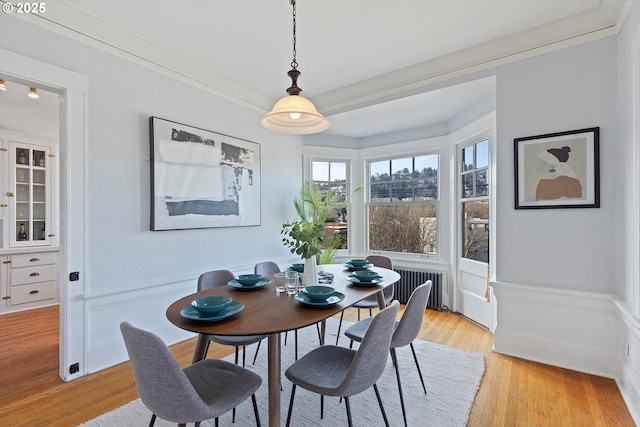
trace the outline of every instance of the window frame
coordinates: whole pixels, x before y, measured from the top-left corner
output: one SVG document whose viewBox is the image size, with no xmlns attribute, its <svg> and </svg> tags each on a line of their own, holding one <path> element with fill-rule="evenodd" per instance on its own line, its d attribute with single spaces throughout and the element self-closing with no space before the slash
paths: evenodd
<svg viewBox="0 0 640 427">
<path fill-rule="evenodd" d="M 353 178 L 351 172 L 351 165 L 352 161 L 350 158 L 342 157 L 335 157 L 310 155 L 308 159 L 308 178 L 312 183 L 323 182 L 331 182 L 329 181 L 317 181 L 313 179 L 314 173 L 314 162 L 339 163 L 345 163 L 345 170 L 346 192 L 348 196 L 353 193 Z M 343 248 L 337 249 L 337 255 L 342 256 L 349 254 L 353 245 L 352 239 L 355 232 L 353 222 L 349 220 L 349 218 L 353 210 L 353 200 L 346 206 L 347 212 L 347 249 Z"/>
<path fill-rule="evenodd" d="M 441 256 L 441 246 L 440 242 L 441 234 L 441 222 L 439 217 L 441 208 L 441 183 L 443 178 L 441 174 L 442 166 L 442 154 L 440 148 L 433 148 L 426 150 L 416 150 L 394 155 L 390 155 L 371 157 L 364 159 L 365 165 L 365 197 L 364 206 L 365 228 L 364 232 L 365 240 L 365 252 L 368 254 L 382 254 L 397 259 L 416 259 L 438 261 Z M 436 253 L 419 253 L 399 252 L 384 250 L 370 249 L 370 226 L 369 219 L 371 206 L 395 206 L 420 205 L 422 204 L 435 205 L 436 213 Z M 389 172 L 392 177 L 391 166 L 391 162 L 394 160 L 427 156 L 432 155 L 437 156 L 437 195 L 434 199 L 426 200 L 414 200 L 407 202 L 395 202 L 391 201 L 379 202 L 371 202 L 371 164 L 377 162 L 386 161 L 390 162 Z M 412 160 L 413 167 L 415 167 L 415 160 Z"/>
</svg>

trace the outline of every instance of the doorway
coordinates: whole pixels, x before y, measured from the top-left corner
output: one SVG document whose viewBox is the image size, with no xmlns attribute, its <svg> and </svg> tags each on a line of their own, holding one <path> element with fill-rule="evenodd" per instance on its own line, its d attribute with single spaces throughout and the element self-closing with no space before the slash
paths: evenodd
<svg viewBox="0 0 640 427">
<path fill-rule="evenodd" d="M 456 217 L 456 262 L 457 268 L 456 275 L 457 291 L 456 295 L 457 311 L 493 332 L 494 328 L 494 321 L 491 303 L 491 289 L 489 285 L 492 248 L 491 230 L 493 222 L 491 204 L 492 185 L 491 158 L 492 135 L 488 130 L 465 140 L 457 145 L 456 154 L 456 186 L 457 190 Z"/>
<path fill-rule="evenodd" d="M 86 106 L 88 78 L 84 75 L 6 50 L 0 49 L 3 60 L 0 66 L 0 78 L 27 84 L 35 84 L 39 88 L 60 94 L 59 126 L 60 160 L 60 248 L 57 275 L 60 293 L 59 376 L 66 381 L 85 375 L 86 371 L 84 356 L 85 352 L 85 327 L 83 294 L 86 256 L 85 250 L 87 203 L 86 177 L 87 161 L 86 155 L 87 143 L 87 117 Z M 72 282 L 68 278 L 70 272 L 78 272 L 77 279 Z"/>
</svg>

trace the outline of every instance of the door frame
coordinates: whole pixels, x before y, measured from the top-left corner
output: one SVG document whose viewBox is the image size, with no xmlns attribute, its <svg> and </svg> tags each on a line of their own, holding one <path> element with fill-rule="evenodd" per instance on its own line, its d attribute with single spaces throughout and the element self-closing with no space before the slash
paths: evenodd
<svg viewBox="0 0 640 427">
<path fill-rule="evenodd" d="M 488 173 L 491 185 L 489 192 L 489 266 L 489 275 L 487 279 L 489 284 L 495 280 L 496 236 L 496 155 L 497 149 L 495 111 L 489 115 L 490 125 L 485 121 L 479 123 L 477 128 L 470 129 L 464 137 L 452 142 L 453 151 L 452 156 L 454 160 L 452 170 L 453 206 L 452 211 L 455 219 L 452 223 L 454 244 L 452 246 L 452 259 L 454 288 L 452 294 L 454 309 L 464 315 L 461 298 L 462 286 L 461 272 L 462 236 L 461 230 L 462 222 L 461 201 L 460 203 L 461 191 L 459 183 L 459 164 L 461 156 L 461 146 L 486 137 L 489 141 L 489 164 Z M 497 308 L 495 299 L 491 288 L 489 288 L 489 324 L 485 326 L 493 333 L 496 327 L 496 314 Z M 472 269 L 478 270 L 473 265 Z M 474 263 L 470 260 L 469 264 Z"/>
<path fill-rule="evenodd" d="M 87 104 L 88 80 L 87 76 L 32 58 L 21 55 L 4 49 L 0 49 L 2 60 L 0 67 L 0 76 L 21 83 L 30 83 L 61 95 L 60 113 L 60 155 L 59 168 L 60 190 L 60 223 L 57 231 L 60 237 L 60 253 L 57 272 L 60 292 L 60 359 L 59 375 L 65 382 L 86 375 L 86 337 L 84 301 L 83 297 L 87 272 L 86 262 L 87 258 L 86 249 L 88 201 L 87 178 Z M 69 281 L 69 273 L 79 271 L 79 280 Z M 72 374 L 70 368 L 77 363 L 79 369 Z"/>
</svg>

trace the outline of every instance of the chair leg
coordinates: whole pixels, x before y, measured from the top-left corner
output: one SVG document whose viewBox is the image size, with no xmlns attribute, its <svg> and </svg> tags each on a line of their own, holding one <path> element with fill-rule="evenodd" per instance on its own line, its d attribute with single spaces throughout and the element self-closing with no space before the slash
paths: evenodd
<svg viewBox="0 0 640 427">
<path fill-rule="evenodd" d="M 153 427 L 156 419 L 156 415 L 154 414 L 153 413 L 150 421 L 149 426 L 149 427 Z"/>
<path fill-rule="evenodd" d="M 351 412 L 350 406 L 349 397 L 345 396 L 344 399 L 345 399 L 345 403 L 347 415 L 348 425 L 349 427 L 353 427 Z"/>
<path fill-rule="evenodd" d="M 319 323 L 320 322 L 316 323 L 316 327 L 319 341 L 319 344 L 322 345 L 322 336 Z"/>
<path fill-rule="evenodd" d="M 395 368 L 398 386 L 401 406 L 402 410 L 403 418 L 405 427 L 407 427 L 407 423 L 406 412 L 403 396 L 401 381 L 395 348 L 390 349 L 393 362 Z"/>
<path fill-rule="evenodd" d="M 219 427 L 219 420 L 217 416 L 215 419 L 215 427 Z"/>
<path fill-rule="evenodd" d="M 338 330 L 336 340 L 336 345 L 338 345 L 338 342 L 340 337 L 341 325 L 343 320 L 344 310 L 342 310 L 341 313 Z"/>
<path fill-rule="evenodd" d="M 372 315 L 372 310 L 370 307 L 369 312 L 369 316 L 372 317 L 373 313 Z"/>
<path fill-rule="evenodd" d="M 427 394 L 426 388 L 418 361 L 415 350 L 413 344 L 414 343 L 410 343 L 410 348 L 411 348 L 418 372 L 423 388 L 425 394 Z"/>
<path fill-rule="evenodd" d="M 255 365 L 257 357 L 260 347 L 262 341 L 261 339 L 258 343 L 254 357 L 253 361 L 253 365 Z"/>
<path fill-rule="evenodd" d="M 294 400 L 295 392 L 297 387 L 296 384 L 292 384 L 291 396 L 288 411 L 286 423 L 286 427 L 290 427 L 290 422 Z"/>
<path fill-rule="evenodd" d="M 246 367 L 246 346 L 243 345 L 243 355 L 242 366 L 243 368 Z"/>
<path fill-rule="evenodd" d="M 254 412 L 256 420 L 256 425 L 257 427 L 261 427 L 260 417 L 259 415 L 257 403 L 256 399 L 255 394 L 252 394 L 252 405 L 253 403 Z"/>
<path fill-rule="evenodd" d="M 295 340 L 294 347 L 295 361 L 299 360 L 298 359 L 298 332 L 297 328 L 294 332 Z"/>
<path fill-rule="evenodd" d="M 199 421 L 197 422 L 195 422 L 194 427 L 200 427 L 201 422 Z"/>
<path fill-rule="evenodd" d="M 284 343 L 285 347 L 287 345 L 287 341 L 288 331 L 285 331 Z"/>
<path fill-rule="evenodd" d="M 389 424 L 388 419 L 386 415 L 380 394 L 378 389 L 377 384 L 374 383 L 373 387 L 376 394 L 377 399 L 382 413 L 384 422 L 386 427 L 389 427 Z"/>
<path fill-rule="evenodd" d="M 321 394 L 320 397 L 320 407 L 321 411 L 320 418 L 323 419 L 324 407 L 324 395 Z"/>
</svg>

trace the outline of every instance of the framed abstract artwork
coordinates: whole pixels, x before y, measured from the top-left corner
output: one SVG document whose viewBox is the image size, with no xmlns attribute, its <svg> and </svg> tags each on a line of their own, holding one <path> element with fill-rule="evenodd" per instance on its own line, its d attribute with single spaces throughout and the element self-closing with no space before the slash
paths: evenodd
<svg viewBox="0 0 640 427">
<path fill-rule="evenodd" d="M 600 208 L 599 173 L 599 127 L 590 128 L 514 139 L 515 183 L 515 209 L 568 208 Z"/>
<path fill-rule="evenodd" d="M 260 144 L 155 117 L 150 117 L 151 215 L 150 227 L 151 231 L 198 228 L 248 226 L 260 225 L 261 192 L 260 187 Z"/>
</svg>

